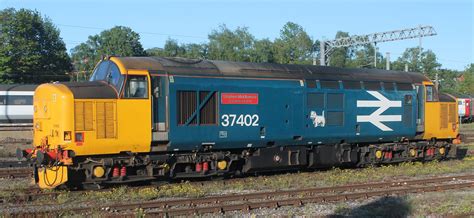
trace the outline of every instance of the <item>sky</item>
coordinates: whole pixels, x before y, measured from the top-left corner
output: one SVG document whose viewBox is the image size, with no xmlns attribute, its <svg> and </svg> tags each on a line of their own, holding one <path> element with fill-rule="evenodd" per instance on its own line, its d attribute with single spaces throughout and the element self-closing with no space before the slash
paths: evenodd
<svg viewBox="0 0 474 218">
<path fill-rule="evenodd" d="M 51 19 L 60 31 L 68 50 L 87 40 L 88 36 L 97 34 L 104 30 L 120 25 L 129 27 L 140 34 L 143 48 L 163 47 L 166 40 L 171 37 L 181 43 L 200 43 L 207 42 L 207 35 L 221 24 L 225 24 L 228 28 L 245 27 L 258 39 L 267 38 L 272 40 L 278 37 L 284 24 L 289 21 L 294 22 L 302 26 L 313 39 L 334 39 L 336 31 L 345 31 L 352 35 L 360 35 L 416 27 L 423 25 L 433 26 L 438 35 L 422 38 L 422 48 L 434 51 L 443 68 L 462 70 L 470 63 L 474 63 L 474 0 L 361 0 L 357 1 L 345 0 L 328 0 L 324 1 L 292 0 L 185 0 L 113 1 L 73 0 L 0 0 L 0 9 L 12 7 L 17 9 L 24 8 L 36 10 Z M 406 48 L 419 46 L 419 39 L 378 43 L 379 52 L 385 55 L 388 51 L 393 62 Z"/>
</svg>

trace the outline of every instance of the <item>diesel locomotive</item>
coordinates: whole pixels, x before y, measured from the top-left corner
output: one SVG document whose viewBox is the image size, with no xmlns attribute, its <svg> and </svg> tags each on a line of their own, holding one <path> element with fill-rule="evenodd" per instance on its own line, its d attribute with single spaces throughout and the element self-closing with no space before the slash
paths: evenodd
<svg viewBox="0 0 474 218">
<path fill-rule="evenodd" d="M 431 81 L 422 74 L 411 72 L 389 71 L 374 69 L 350 69 L 304 65 L 291 65 L 151 57 L 108 57 L 98 63 L 89 82 L 48 83 L 40 85 L 34 93 L 34 148 L 18 151 L 18 155 L 35 161 L 35 179 L 40 188 L 98 186 L 135 182 L 147 182 L 177 179 L 238 176 L 270 171 L 282 171 L 324 168 L 335 166 L 354 166 L 422 160 L 445 159 L 456 153 L 456 144 L 460 143 L 458 131 L 458 109 L 455 99 L 439 93 Z"/>
</svg>

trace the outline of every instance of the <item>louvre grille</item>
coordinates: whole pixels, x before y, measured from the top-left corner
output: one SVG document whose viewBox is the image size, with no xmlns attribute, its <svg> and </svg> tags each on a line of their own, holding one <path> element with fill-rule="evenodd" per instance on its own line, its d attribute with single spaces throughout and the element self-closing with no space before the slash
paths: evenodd
<svg viewBox="0 0 474 218">
<path fill-rule="evenodd" d="M 200 124 L 205 124 L 210 125 L 217 124 L 217 108 L 216 106 L 217 102 L 216 93 L 213 93 L 209 100 L 203 107 L 200 112 Z M 200 102 L 203 102 L 205 99 L 210 93 L 209 91 L 203 91 L 201 92 L 200 93 Z"/>
<path fill-rule="evenodd" d="M 93 130 L 93 106 L 92 102 L 83 102 L 77 101 L 79 102 L 75 102 L 75 127 L 76 131 L 89 131 Z"/>
<path fill-rule="evenodd" d="M 456 114 L 457 109 L 457 105 L 455 104 L 450 104 L 449 107 L 449 123 L 456 123 L 457 113 Z"/>
<path fill-rule="evenodd" d="M 114 138 L 115 136 L 115 130 L 114 109 L 114 103 L 112 102 L 97 102 L 96 105 L 96 111 L 97 133 L 97 138 Z"/>
<path fill-rule="evenodd" d="M 84 105 L 84 127 L 86 131 L 90 131 L 93 130 L 93 103 L 91 102 L 85 102 Z"/>
<path fill-rule="evenodd" d="M 113 103 L 109 102 L 106 102 L 105 105 L 105 137 L 108 138 L 113 138 L 115 137 L 114 120 L 114 107 Z"/>
<path fill-rule="evenodd" d="M 180 125 L 184 125 L 191 117 L 196 110 L 197 108 L 197 102 L 196 95 L 197 95 L 196 91 L 179 91 L 177 92 L 178 98 L 178 124 Z M 193 120 L 189 123 L 192 125 L 197 125 L 197 121 L 194 117 Z"/>
<path fill-rule="evenodd" d="M 100 102 L 96 104 L 96 113 L 97 131 L 97 138 L 105 138 L 105 103 L 101 102 Z"/>
<path fill-rule="evenodd" d="M 75 130 L 78 131 L 84 131 L 84 102 L 75 102 Z"/>
<path fill-rule="evenodd" d="M 448 127 L 448 108 L 447 104 L 441 104 L 440 119 L 441 117 L 440 122 L 441 122 L 440 125 L 441 128 L 444 129 Z"/>
</svg>

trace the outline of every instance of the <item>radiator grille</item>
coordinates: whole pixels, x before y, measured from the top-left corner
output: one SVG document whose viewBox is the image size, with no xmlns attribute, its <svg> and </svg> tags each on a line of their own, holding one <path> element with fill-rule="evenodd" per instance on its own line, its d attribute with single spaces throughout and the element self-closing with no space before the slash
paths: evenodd
<svg viewBox="0 0 474 218">
<path fill-rule="evenodd" d="M 106 103 L 105 104 L 105 128 L 105 137 L 108 138 L 113 138 L 115 137 L 114 112 L 114 104 L 110 102 Z"/>
<path fill-rule="evenodd" d="M 200 112 L 200 124 L 209 124 L 207 125 L 217 124 L 217 110 L 216 103 L 217 105 L 216 97 L 216 93 L 213 93 L 209 100 L 203 107 Z M 201 91 L 200 94 L 200 102 L 203 102 L 205 99 L 211 92 L 207 91 Z"/>
<path fill-rule="evenodd" d="M 97 138 L 114 138 L 115 136 L 115 130 L 114 109 L 114 103 L 112 102 L 97 102 L 96 105 L 96 111 L 97 133 Z"/>
<path fill-rule="evenodd" d="M 448 127 L 448 105 L 446 104 L 441 104 L 440 118 L 441 118 L 440 122 L 441 122 L 440 126 L 443 130 L 444 129 Z"/>
<path fill-rule="evenodd" d="M 457 105 L 455 104 L 450 104 L 449 107 L 449 123 L 456 123 L 457 113 L 456 114 L 457 109 Z"/>
<path fill-rule="evenodd" d="M 177 116 L 178 114 L 178 124 L 180 125 L 184 125 L 191 117 L 195 112 L 197 108 L 197 102 L 196 95 L 197 95 L 196 91 L 179 91 L 177 92 L 178 104 L 178 108 L 177 106 L 178 111 Z M 192 125 L 196 125 L 198 121 L 194 118 L 193 118 L 190 123 Z"/>
<path fill-rule="evenodd" d="M 76 131 L 89 131 L 93 130 L 93 106 L 92 102 L 75 102 L 75 127 Z"/>
</svg>

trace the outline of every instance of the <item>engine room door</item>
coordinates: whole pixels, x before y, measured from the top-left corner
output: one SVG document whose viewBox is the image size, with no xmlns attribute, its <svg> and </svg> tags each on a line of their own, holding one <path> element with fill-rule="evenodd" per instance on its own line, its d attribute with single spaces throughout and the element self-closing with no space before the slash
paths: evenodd
<svg viewBox="0 0 474 218">
<path fill-rule="evenodd" d="M 153 141 L 164 141 L 169 140 L 166 133 L 168 130 L 168 113 L 167 109 L 168 99 L 167 81 L 166 77 L 158 76 L 151 76 L 152 104 L 152 119 Z"/>
<path fill-rule="evenodd" d="M 425 128 L 424 127 L 425 113 L 424 115 L 425 108 L 424 89 L 424 85 L 416 85 L 417 97 L 418 106 L 417 107 L 417 118 L 416 122 L 417 128 L 417 132 L 424 132 Z"/>
</svg>

